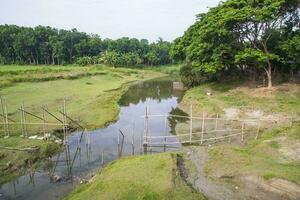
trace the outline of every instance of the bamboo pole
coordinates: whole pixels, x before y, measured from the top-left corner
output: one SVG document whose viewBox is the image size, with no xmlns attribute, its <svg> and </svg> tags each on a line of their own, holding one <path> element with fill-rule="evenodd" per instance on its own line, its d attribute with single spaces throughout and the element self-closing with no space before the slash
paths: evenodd
<svg viewBox="0 0 300 200">
<path fill-rule="evenodd" d="M 79 134 L 78 136 L 77 143 L 77 148 L 80 149 L 81 149 L 80 138 Z M 77 129 L 77 135 L 79 132 L 78 127 Z"/>
<path fill-rule="evenodd" d="M 222 139 L 230 137 L 234 137 L 239 135 L 243 135 L 242 134 L 241 132 L 233 134 L 229 135 L 226 135 L 217 137 L 217 139 Z M 166 145 L 177 144 L 182 144 L 189 143 L 189 141 L 180 141 L 182 142 L 178 141 L 180 142 L 167 142 Z M 212 138 L 207 138 L 202 140 L 203 141 L 207 141 L 216 140 L 216 138 L 214 137 Z M 151 144 L 154 146 L 155 145 L 161 145 L 165 144 L 160 142 L 156 142 Z M 193 143 L 200 142 L 201 142 L 201 139 L 199 140 L 192 140 Z"/>
<path fill-rule="evenodd" d="M 192 120 L 193 115 L 192 108 L 192 103 L 190 106 L 190 137 L 189 135 L 190 144 L 192 144 L 192 136 L 193 122 L 193 118 Z"/>
<path fill-rule="evenodd" d="M 53 123 L 45 123 L 46 125 L 53 126 L 58 126 L 63 124 Z M 20 125 L 24 124 L 24 122 L 8 122 L 8 125 L 9 124 L 13 124 Z M 43 125 L 43 123 L 36 123 L 28 122 L 25 124 L 30 125 Z M 6 123 L 1 122 L 0 124 L 3 125 L 3 124 L 7 124 L 7 123 Z M 68 124 L 64 124 L 67 126 L 68 126 Z"/>
<path fill-rule="evenodd" d="M 164 122 L 165 128 L 164 126 L 165 130 L 164 129 L 165 133 L 164 135 L 167 135 L 167 117 L 165 117 Z"/>
<path fill-rule="evenodd" d="M 216 131 L 215 136 L 217 139 L 217 135 L 218 131 L 217 133 L 218 127 L 218 121 L 219 115 L 217 112 L 217 116 L 215 122 L 215 131 Z M 217 141 L 217 140 L 216 139 L 216 141 Z"/>
<path fill-rule="evenodd" d="M 44 140 L 46 137 L 46 123 L 45 116 L 45 112 L 43 109 L 43 115 L 42 113 L 43 117 L 42 115 L 43 121 L 43 128 Z"/>
<path fill-rule="evenodd" d="M 256 139 L 257 140 L 258 139 L 261 126 L 261 125 L 260 121 L 256 132 L 255 140 Z"/>
<path fill-rule="evenodd" d="M 8 113 L 6 103 L 6 101 L 4 101 L 5 116 L 6 126 L 7 133 L 7 137 L 11 136 L 10 135 L 9 125 L 8 118 Z"/>
<path fill-rule="evenodd" d="M 140 138 L 140 153 L 142 156 L 143 152 L 143 136 L 141 133 Z"/>
<path fill-rule="evenodd" d="M 1 106 L 3 121 L 3 128 L 5 136 L 7 135 L 6 128 L 6 121 L 5 117 L 4 104 L 3 99 L 4 98 L 0 97 Z"/>
<path fill-rule="evenodd" d="M 145 117 L 146 123 L 146 127 L 144 128 L 146 128 L 145 132 L 146 130 L 145 135 L 146 133 L 146 139 L 148 137 L 149 133 L 149 125 L 148 127 L 149 123 L 148 125 L 149 122 L 148 113 L 149 115 L 148 111 L 149 112 L 148 108 L 149 110 L 148 106 L 148 102 L 146 102 L 146 119 Z"/>
<path fill-rule="evenodd" d="M 131 140 L 132 148 L 132 155 L 136 154 L 135 153 L 134 150 L 135 152 L 134 145 L 134 133 L 132 131 L 132 142 Z"/>
<path fill-rule="evenodd" d="M 88 133 L 87 129 L 84 130 L 85 136 L 85 141 L 87 147 L 88 145 Z"/>
<path fill-rule="evenodd" d="M 204 111 L 202 114 L 202 124 L 201 137 L 201 144 L 203 144 L 204 130 L 205 121 L 204 116 Z"/>
<path fill-rule="evenodd" d="M 144 146 L 143 144 L 144 148 L 144 153 L 147 153 L 148 147 L 149 146 L 147 146 L 149 142 L 148 143 L 149 129 L 149 125 L 148 127 L 149 123 L 148 125 L 149 121 L 149 115 L 148 117 L 149 113 L 148 102 L 146 99 L 145 117 L 144 124 Z M 151 146 L 150 144 L 150 148 L 151 150 Z M 151 144 L 151 141 L 150 142 Z"/>
<path fill-rule="evenodd" d="M 165 136 L 164 141 L 164 152 L 166 152 L 166 148 L 167 138 Z"/>
<path fill-rule="evenodd" d="M 120 133 L 118 132 L 117 141 L 118 147 L 120 144 Z"/>
<path fill-rule="evenodd" d="M 22 123 L 24 123 L 23 119 L 23 115 L 22 111 L 23 113 L 22 108 L 22 104 L 20 107 L 20 122 L 21 126 L 22 136 L 25 137 L 24 124 Z"/>
<path fill-rule="evenodd" d="M 27 128 L 26 120 L 25 109 L 24 103 L 22 103 L 21 107 L 22 105 L 22 113 L 23 121 L 24 133 L 24 137 L 28 138 L 26 137 L 28 137 Z"/>
<path fill-rule="evenodd" d="M 66 123 L 66 100 L 64 97 L 63 104 L 63 109 L 62 116 L 63 128 L 64 140 L 64 144 L 68 143 L 67 142 L 67 132 L 66 128 L 67 130 Z"/>
<path fill-rule="evenodd" d="M 118 131 L 117 139 L 118 153 L 119 158 L 120 156 L 121 149 L 120 146 L 120 134 Z"/>
<path fill-rule="evenodd" d="M 186 134 L 175 135 L 161 136 L 154 136 L 148 137 L 148 139 L 150 138 L 154 139 L 159 138 L 172 138 L 185 137 L 191 135 L 188 133 Z M 213 130 L 209 131 L 205 131 L 205 133 L 209 133 L 222 132 L 235 131 L 239 131 L 242 129 L 224 129 L 220 130 L 216 130 L 218 131 Z M 201 132 L 193 132 L 192 135 L 200 135 L 203 133 Z M 206 118 L 205 119 L 206 121 Z"/>
<path fill-rule="evenodd" d="M 101 165 L 104 166 L 104 151 L 102 151 L 101 156 Z"/>
</svg>

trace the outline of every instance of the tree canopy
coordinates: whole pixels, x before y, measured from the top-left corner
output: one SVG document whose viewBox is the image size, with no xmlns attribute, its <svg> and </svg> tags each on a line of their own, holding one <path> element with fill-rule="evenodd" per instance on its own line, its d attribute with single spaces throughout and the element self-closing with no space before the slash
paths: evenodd
<svg viewBox="0 0 300 200">
<path fill-rule="evenodd" d="M 100 36 L 77 31 L 76 29 L 68 30 L 60 30 L 46 26 L 38 26 L 34 28 L 26 27 L 21 27 L 14 25 L 0 25 L 0 63 L 7 64 L 66 64 L 75 62 L 82 65 L 101 63 L 105 63 L 112 66 L 152 65 L 161 65 L 170 63 L 171 61 L 169 54 L 171 43 L 159 38 L 157 42 L 150 43 L 145 39 L 128 38 L 126 37 L 114 40 L 108 39 L 101 39 Z"/>
<path fill-rule="evenodd" d="M 276 70 L 283 74 L 289 72 L 299 69 L 299 43 L 300 5 L 299 0 L 229 0 L 221 3 L 216 7 L 211 9 L 206 13 L 197 15 L 197 21 L 185 32 L 183 36 L 175 40 L 170 52 L 171 55 L 174 59 L 186 61 L 186 65 L 182 70 L 182 76 L 185 83 L 190 86 L 199 84 L 201 81 L 213 78 L 218 78 L 227 73 L 233 75 L 233 72 L 241 74 L 261 74 L 261 72 L 265 72 L 269 87 L 272 87 L 272 79 L 274 71 Z"/>
</svg>

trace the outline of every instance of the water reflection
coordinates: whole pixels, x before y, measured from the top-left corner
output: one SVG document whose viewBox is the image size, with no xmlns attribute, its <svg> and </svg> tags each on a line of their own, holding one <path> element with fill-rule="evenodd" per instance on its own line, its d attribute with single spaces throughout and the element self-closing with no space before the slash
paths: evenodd
<svg viewBox="0 0 300 200">
<path fill-rule="evenodd" d="M 77 183 L 81 182 L 90 177 L 89 174 L 93 172 L 106 163 L 110 162 L 124 156 L 177 150 L 180 145 L 164 146 L 152 146 L 149 152 L 144 152 L 143 143 L 144 120 L 141 116 L 145 114 L 146 101 L 149 106 L 149 114 L 177 114 L 182 111 L 176 108 L 178 102 L 183 95 L 183 91 L 174 90 L 172 86 L 172 81 L 163 79 L 138 83 L 130 87 L 128 91 L 123 95 L 119 103 L 121 108 L 118 121 L 105 128 L 92 131 L 77 131 L 70 135 L 68 144 L 66 150 L 57 155 L 52 159 L 54 163 L 52 169 L 37 171 L 25 175 L 9 183 L 2 185 L 0 191 L 1 194 L 0 199 L 28 199 L 32 200 L 37 199 L 60 199 L 74 188 Z M 183 119 L 169 118 L 165 119 L 157 118 L 151 118 L 149 121 L 149 133 L 153 136 L 164 136 L 169 135 L 173 132 L 176 122 Z M 171 138 L 170 141 L 176 141 L 176 138 Z"/>
</svg>

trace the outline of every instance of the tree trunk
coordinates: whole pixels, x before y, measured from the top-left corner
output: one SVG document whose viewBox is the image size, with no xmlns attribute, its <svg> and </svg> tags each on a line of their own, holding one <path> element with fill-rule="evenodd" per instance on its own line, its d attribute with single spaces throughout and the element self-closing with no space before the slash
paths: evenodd
<svg viewBox="0 0 300 200">
<path fill-rule="evenodd" d="M 272 66 L 270 61 L 268 59 L 268 67 L 267 72 L 268 84 L 268 88 L 272 88 Z"/>
<path fill-rule="evenodd" d="M 268 68 L 266 69 L 265 69 L 267 74 L 268 82 L 268 87 L 269 89 L 272 88 L 272 65 L 270 59 L 267 59 Z M 267 41 L 266 41 L 262 43 L 264 51 L 264 53 L 269 54 L 269 52 L 267 46 Z"/>
<path fill-rule="evenodd" d="M 52 65 L 55 65 L 54 53 L 53 55 L 52 53 Z"/>
</svg>

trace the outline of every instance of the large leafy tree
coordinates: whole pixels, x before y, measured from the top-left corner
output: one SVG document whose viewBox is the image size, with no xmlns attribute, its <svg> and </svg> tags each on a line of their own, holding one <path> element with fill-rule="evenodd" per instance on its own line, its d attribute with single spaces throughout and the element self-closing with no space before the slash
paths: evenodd
<svg viewBox="0 0 300 200">
<path fill-rule="evenodd" d="M 190 68 L 191 74 L 200 73 L 199 78 L 215 76 L 229 70 L 236 69 L 243 71 L 250 68 L 255 68 L 258 70 L 264 70 L 267 76 L 268 82 L 268 87 L 272 87 L 272 73 L 277 63 L 284 63 L 284 59 L 277 49 L 279 45 L 278 40 L 284 36 L 299 29 L 299 0 L 229 0 L 216 7 L 210 9 L 208 13 L 198 15 L 197 22 L 188 29 L 182 37 L 175 40 L 171 50 L 171 55 L 176 59 L 185 59 L 186 63 L 191 66 Z M 188 70 L 184 70 L 186 75 Z"/>
<path fill-rule="evenodd" d="M 268 88 L 272 87 L 272 79 L 273 61 L 279 61 L 279 56 L 270 48 L 272 45 L 272 36 L 276 31 L 284 28 L 287 22 L 290 22 L 296 16 L 295 13 L 299 13 L 298 7 L 299 5 L 299 1 L 291 0 L 251 0 L 243 1 L 231 0 L 223 5 L 226 12 L 225 25 L 227 25 L 229 30 L 238 36 L 239 40 L 245 49 L 239 53 L 237 61 L 243 60 L 244 61 L 250 59 L 262 64 L 263 65 L 256 65 L 263 68 L 267 75 L 268 81 Z M 246 59 L 240 59 L 241 57 Z"/>
</svg>

